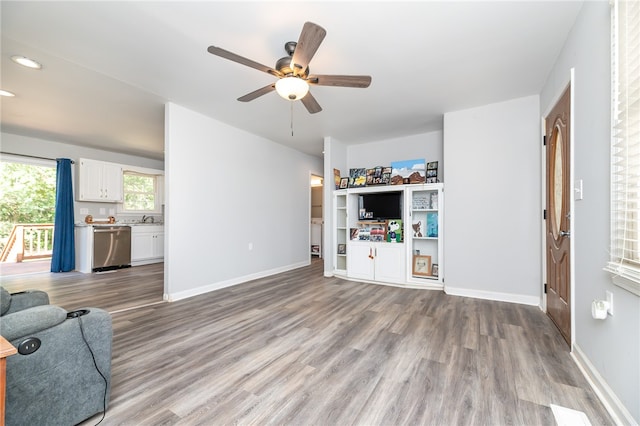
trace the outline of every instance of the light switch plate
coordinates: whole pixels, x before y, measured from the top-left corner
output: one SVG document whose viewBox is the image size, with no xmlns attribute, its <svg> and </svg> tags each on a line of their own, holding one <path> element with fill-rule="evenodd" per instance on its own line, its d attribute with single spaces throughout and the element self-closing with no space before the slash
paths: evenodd
<svg viewBox="0 0 640 426">
<path fill-rule="evenodd" d="M 575 200 L 582 200 L 583 198 L 583 181 L 582 179 L 578 179 L 575 183 L 575 189 L 574 187 L 575 196 Z"/>
</svg>

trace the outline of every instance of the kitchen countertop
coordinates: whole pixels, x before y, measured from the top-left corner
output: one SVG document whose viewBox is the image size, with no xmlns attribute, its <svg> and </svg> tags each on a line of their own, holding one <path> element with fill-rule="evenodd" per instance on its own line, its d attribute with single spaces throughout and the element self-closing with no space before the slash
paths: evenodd
<svg viewBox="0 0 640 426">
<path fill-rule="evenodd" d="M 92 226 L 96 227 L 96 226 L 100 227 L 111 226 L 154 226 L 152 225 L 159 226 L 164 226 L 164 222 L 160 222 L 150 223 L 151 222 L 143 223 L 129 223 L 117 222 L 112 224 L 104 223 L 90 223 L 90 224 L 83 222 L 79 222 L 74 225 L 77 227 L 87 227 Z"/>
</svg>

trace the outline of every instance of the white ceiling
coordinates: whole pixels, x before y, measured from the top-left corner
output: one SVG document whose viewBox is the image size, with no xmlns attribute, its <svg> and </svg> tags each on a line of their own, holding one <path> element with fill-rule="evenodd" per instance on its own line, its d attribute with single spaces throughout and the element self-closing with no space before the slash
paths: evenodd
<svg viewBox="0 0 640 426">
<path fill-rule="evenodd" d="M 1 98 L 1 131 L 160 159 L 164 158 L 164 103 L 170 101 L 263 137 L 320 157 L 325 136 L 331 136 L 345 143 L 361 143 L 441 130 L 443 113 L 539 93 L 581 7 L 582 1 L 471 1 L 353 2 L 331 1 L 312 2 L 130 1 L 118 2 L 100 1 L 1 1 L 2 53 L 0 88 L 16 93 L 16 98 Z M 213 44 L 270 67 L 284 54 L 284 42 L 297 40 L 305 20 L 324 26 L 328 34 L 310 63 L 311 73 L 372 75 L 371 87 L 364 89 L 312 86 L 312 93 L 324 110 L 311 116 L 300 102 L 291 103 L 272 93 L 245 104 L 235 99 L 274 81 L 272 75 L 208 54 L 207 47 Z M 9 60 L 15 53 L 30 57 L 44 64 L 39 71 L 23 68 Z"/>
</svg>

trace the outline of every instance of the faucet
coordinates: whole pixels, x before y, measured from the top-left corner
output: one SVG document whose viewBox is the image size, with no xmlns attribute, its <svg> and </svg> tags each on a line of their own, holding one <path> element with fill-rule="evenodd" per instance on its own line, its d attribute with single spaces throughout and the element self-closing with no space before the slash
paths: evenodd
<svg viewBox="0 0 640 426">
<path fill-rule="evenodd" d="M 149 216 L 143 215 L 142 220 L 143 223 L 146 223 L 149 218 L 151 221 L 151 223 L 154 223 L 154 218 L 153 216 Z"/>
</svg>

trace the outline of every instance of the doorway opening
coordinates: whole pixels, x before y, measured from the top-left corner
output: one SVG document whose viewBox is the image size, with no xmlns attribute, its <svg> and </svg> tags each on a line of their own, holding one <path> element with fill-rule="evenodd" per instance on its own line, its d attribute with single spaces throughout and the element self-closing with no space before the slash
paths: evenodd
<svg viewBox="0 0 640 426">
<path fill-rule="evenodd" d="M 323 178 L 320 176 L 312 174 L 310 180 L 311 193 L 310 197 L 311 201 L 310 212 L 310 254 L 312 258 L 323 258 Z"/>
<path fill-rule="evenodd" d="M 49 272 L 53 246 L 56 182 L 56 165 L 55 161 L 16 158 L 3 156 L 0 163 L 0 275 L 19 275 L 28 273 Z"/>
</svg>

